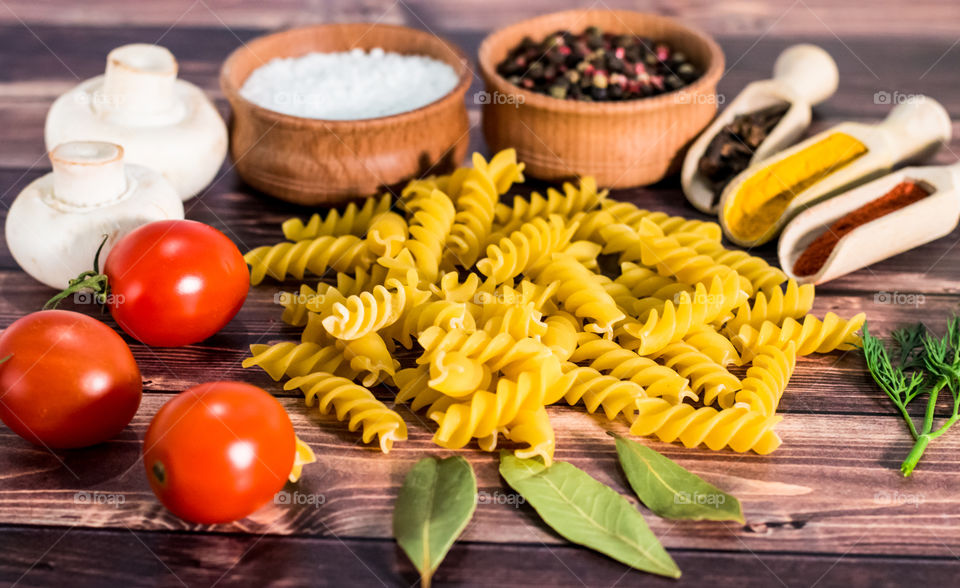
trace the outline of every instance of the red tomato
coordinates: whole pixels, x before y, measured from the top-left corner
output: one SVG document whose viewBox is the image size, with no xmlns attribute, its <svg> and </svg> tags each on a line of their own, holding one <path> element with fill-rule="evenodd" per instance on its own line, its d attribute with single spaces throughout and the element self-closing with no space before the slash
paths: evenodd
<svg viewBox="0 0 960 588">
<path fill-rule="evenodd" d="M 267 503 L 284 485 L 293 467 L 296 449 L 296 438 L 291 421 L 280 403 L 263 389 L 241 382 L 215 382 L 196 386 L 185 391 L 168 402 L 157 412 L 144 438 L 144 462 L 151 487 L 164 506 L 180 518 L 202 524 L 226 523 L 243 518 Z"/>
<path fill-rule="evenodd" d="M 116 332 L 100 321 L 76 312 L 51 310 L 33 313 L 17 320 L 0 335 L 0 358 L 10 357 L 0 367 L 0 419 L 18 435 L 36 444 L 52 448 L 72 448 L 88 446 L 108 440 L 120 432 L 130 421 L 139 407 L 142 393 L 142 380 L 132 353 L 125 342 Z"/>
<path fill-rule="evenodd" d="M 114 320 L 129 334 L 143 343 L 154 346 L 179 346 L 199 342 L 218 332 L 232 319 L 242 306 L 249 288 L 249 271 L 240 251 L 223 233 L 205 224 L 187 220 L 154 221 L 136 229 L 121 239 L 109 253 L 104 267 L 111 293 L 108 301 Z"/>
</svg>

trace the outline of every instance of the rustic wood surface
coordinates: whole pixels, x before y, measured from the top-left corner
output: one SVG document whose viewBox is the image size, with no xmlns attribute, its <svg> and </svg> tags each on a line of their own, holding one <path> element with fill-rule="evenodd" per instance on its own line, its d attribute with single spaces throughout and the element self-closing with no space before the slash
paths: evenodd
<svg viewBox="0 0 960 588">
<path fill-rule="evenodd" d="M 255 287 L 242 311 L 221 333 L 200 344 L 178 349 L 152 349 L 130 341 L 145 378 L 145 399 L 133 423 L 116 439 L 88 450 L 48 453 L 0 428 L 0 581 L 20 585 L 318 585 L 411 586 L 418 580 L 390 537 L 390 509 L 403 475 L 416 459 L 436 450 L 422 416 L 405 412 L 412 437 L 386 456 L 366 446 L 331 417 L 316 414 L 260 371 L 239 368 L 249 344 L 296 337 L 296 331 L 280 323 L 274 284 Z M 781 406 L 783 447 L 768 457 L 696 450 L 650 441 L 650 445 L 742 499 L 747 524 L 649 521 L 685 573 L 680 583 L 756 586 L 853 586 L 946 583 L 960 570 L 960 432 L 940 438 L 928 450 L 915 477 L 904 481 L 896 468 L 912 443 L 902 422 L 869 379 L 856 352 L 802 359 Z M 227 114 L 216 80 L 220 62 L 240 43 L 274 28 L 332 20 L 377 20 L 407 24 L 446 35 L 473 56 L 485 30 L 576 2 L 435 1 L 322 2 L 310 0 L 207 2 L 88 2 L 0 0 L 0 204 L 3 213 L 23 186 L 49 170 L 42 144 L 42 120 L 52 100 L 79 80 L 100 73 L 107 50 L 122 43 L 161 41 L 180 58 L 182 76 L 207 90 Z M 836 57 L 842 74 L 839 94 L 816 111 L 813 131 L 845 119 L 879 120 L 890 107 L 874 101 L 875 92 L 928 93 L 960 118 L 960 98 L 954 82 L 959 55 L 960 15 L 952 1 L 880 2 L 778 1 L 747 0 L 735 3 L 704 1 L 597 3 L 653 10 L 682 17 L 716 35 L 729 64 L 718 91 L 729 99 L 750 80 L 768 77 L 776 53 L 798 39 L 821 44 Z M 151 417 L 173 392 L 209 379 L 246 379 L 282 397 L 300 436 L 317 451 L 320 462 L 284 491 L 294 504 L 275 504 L 234 525 L 191 526 L 165 512 L 150 493 L 139 458 L 140 442 Z M 494 456 L 467 449 L 486 500 L 436 576 L 439 585 L 673 585 L 564 542 L 502 488 Z M 960 302 L 959 229 L 950 236 L 819 288 L 815 312 L 866 313 L 877 331 L 924 319 L 936 330 Z M 312 211 L 276 201 L 244 186 L 227 165 L 207 192 L 186 204 L 187 216 L 223 229 L 243 250 L 278 240 L 281 220 Z M 629 495 L 606 431 L 626 428 L 574 409 L 555 407 L 549 410 L 558 432 L 557 458 L 569 461 Z M 40 307 L 52 292 L 23 274 L 0 242 L 0 327 Z M 615 197 L 690 217 L 704 218 L 685 203 L 674 179 L 652 188 L 617 192 Z M 960 139 L 955 139 L 935 157 L 942 164 L 956 161 Z M 474 82 L 467 96 L 472 125 L 479 123 Z M 910 296 L 908 305 L 884 303 L 893 293 Z M 484 149 L 478 128 L 473 129 L 472 148 Z M 756 252 L 773 261 L 772 246 Z"/>
</svg>

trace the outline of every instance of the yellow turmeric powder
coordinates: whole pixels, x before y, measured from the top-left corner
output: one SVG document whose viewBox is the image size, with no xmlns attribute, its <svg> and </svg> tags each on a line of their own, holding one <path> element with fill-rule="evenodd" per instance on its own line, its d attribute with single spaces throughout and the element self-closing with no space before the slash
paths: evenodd
<svg viewBox="0 0 960 588">
<path fill-rule="evenodd" d="M 838 132 L 831 134 L 822 140 L 801 150 L 796 153 L 759 170 L 743 182 L 726 207 L 725 218 L 729 230 L 738 238 L 744 240 L 755 240 L 763 236 L 783 214 L 793 198 L 816 183 L 852 162 L 867 152 L 867 146 L 848 134 Z"/>
</svg>

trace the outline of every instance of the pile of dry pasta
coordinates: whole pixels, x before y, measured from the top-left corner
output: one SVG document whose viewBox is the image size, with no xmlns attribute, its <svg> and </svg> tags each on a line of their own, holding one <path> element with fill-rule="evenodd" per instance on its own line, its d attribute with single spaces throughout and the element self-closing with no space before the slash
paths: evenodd
<svg viewBox="0 0 960 588">
<path fill-rule="evenodd" d="M 781 443 L 774 429 L 778 404 L 799 355 L 854 348 L 864 315 L 845 320 L 829 312 L 823 320 L 807 314 L 813 305 L 813 286 L 798 285 L 760 258 L 722 247 L 719 225 L 639 209 L 631 203 L 610 200 L 591 179 L 505 204 L 500 198 L 524 178 L 514 150 L 505 150 L 488 161 L 475 153 L 472 168 L 408 183 L 396 204 L 388 194 L 306 222 L 293 218 L 282 225 L 287 241 L 248 252 L 252 283 L 336 272 L 335 279 L 283 294 L 283 321 L 303 328 L 301 340 L 253 346 L 244 367 L 259 366 L 276 380 L 287 378 L 285 389 L 301 389 L 308 403 L 349 422 L 350 431 L 361 429 L 364 443 L 377 437 L 384 453 L 407 435 L 403 418 L 369 390 L 382 383 L 396 390 L 396 403 L 409 403 L 438 424 L 433 441 L 446 448 L 461 448 L 476 439 L 481 449 L 494 450 L 500 435 L 516 444 L 518 457 L 541 456 L 550 464 L 556 439 L 545 407 L 561 401 L 629 421 L 631 433 L 694 446 L 769 454 Z M 743 380 L 729 370 L 733 365 L 747 368 Z"/>
</svg>

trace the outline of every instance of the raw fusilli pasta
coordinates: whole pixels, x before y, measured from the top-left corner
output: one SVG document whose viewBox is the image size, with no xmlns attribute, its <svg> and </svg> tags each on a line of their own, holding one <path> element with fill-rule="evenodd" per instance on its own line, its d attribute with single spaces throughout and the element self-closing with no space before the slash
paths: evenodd
<svg viewBox="0 0 960 588">
<path fill-rule="evenodd" d="M 516 182 L 523 181 L 523 164 L 516 163 L 516 152 L 509 148 L 494 156 L 489 163 L 479 154 L 474 154 L 473 159 L 474 166 L 465 177 L 455 201 L 456 211 L 455 221 L 447 240 L 450 256 L 457 263 L 468 266 L 473 265 L 479 257 L 492 229 L 495 211 L 500 195 L 505 193 Z"/>
<path fill-rule="evenodd" d="M 774 345 L 767 345 L 759 348 L 742 383 L 742 389 L 735 395 L 735 403 L 744 405 L 752 410 L 768 416 L 775 412 L 783 393 L 795 367 L 796 355 L 796 346 L 794 341 L 789 341 L 784 350 Z"/>
<path fill-rule="evenodd" d="M 607 197 L 608 191 L 598 191 L 595 180 L 591 177 L 581 178 L 579 190 L 569 183 L 562 184 L 563 193 L 548 187 L 546 198 L 536 192 L 532 193 L 529 200 L 518 196 L 514 197 L 512 206 L 499 202 L 496 209 L 497 230 L 491 237 L 490 242 L 495 242 L 517 230 L 525 223 L 538 218 L 548 218 L 553 215 L 559 215 L 567 221 L 576 220 L 595 208 Z"/>
<path fill-rule="evenodd" d="M 537 218 L 525 224 L 495 245 L 490 245 L 487 249 L 487 256 L 477 262 L 477 269 L 483 274 L 499 284 L 523 274 L 535 277 L 550 260 L 553 254 L 563 250 L 569 243 L 576 226 L 570 226 L 558 215 L 551 215 L 548 220 Z"/>
<path fill-rule="evenodd" d="M 349 272 L 367 268 L 372 260 L 366 241 L 352 235 L 345 235 L 340 237 L 322 236 L 312 239 L 298 241 L 294 243 L 284 242 L 271 246 L 259 247 L 247 253 L 244 258 L 251 267 L 251 284 L 259 284 L 266 275 L 281 282 L 289 275 L 301 280 L 307 271 L 317 275 L 322 275 L 330 268 L 340 272 Z"/>
<path fill-rule="evenodd" d="M 377 435 L 382 451 L 387 454 L 395 441 L 407 440 L 406 424 L 400 416 L 380 401 L 365 387 L 356 384 L 351 380 L 320 371 L 304 376 L 292 378 L 283 386 L 287 391 L 298 387 L 305 395 L 306 405 L 311 408 L 316 401 L 321 412 L 327 414 L 333 408 L 339 421 L 348 420 L 348 430 L 355 431 L 362 427 L 362 440 L 368 444 Z"/>
<path fill-rule="evenodd" d="M 737 452 L 753 451 L 762 455 L 770 453 L 780 445 L 781 440 L 773 430 L 774 425 L 783 418 L 778 415 L 766 416 L 743 407 L 735 407 L 718 410 L 709 406 L 697 408 L 685 403 L 674 405 L 662 399 L 650 398 L 638 401 L 638 416 L 631 426 L 631 433 L 638 436 L 655 435 L 664 442 L 679 441 L 689 449 L 703 444 L 714 451 L 728 447 Z"/>
<path fill-rule="evenodd" d="M 798 285 L 796 281 L 790 279 L 787 283 L 785 290 L 775 286 L 765 291 L 758 291 L 754 302 L 745 302 L 737 309 L 733 318 L 724 326 L 728 332 L 736 334 L 743 325 L 749 325 L 755 328 L 761 327 L 764 322 L 772 322 L 780 325 L 786 318 L 799 319 L 806 315 L 812 308 L 815 293 L 813 284 Z"/>
<path fill-rule="evenodd" d="M 806 314 L 813 305 L 814 287 L 798 285 L 761 258 L 723 247 L 718 224 L 691 220 L 608 199 L 592 178 L 529 196 L 500 200 L 523 176 L 523 165 L 509 149 L 488 160 L 475 154 L 472 166 L 407 183 L 394 210 L 389 194 L 303 221 L 293 218 L 282 226 L 287 242 L 255 249 L 246 255 L 254 285 L 268 275 L 278 280 L 316 273 L 322 281 L 280 295 L 284 322 L 301 329 L 300 340 L 253 346 L 243 367 L 258 366 L 287 389 L 298 388 L 324 412 L 332 411 L 367 443 L 377 439 L 383 452 L 408 435 L 403 419 L 368 388 L 394 390 L 396 403 L 426 414 L 436 425 L 434 443 L 453 450 L 474 443 L 488 452 L 507 438 L 517 455 L 552 461 L 557 439 L 549 415 L 563 403 L 629 423 L 631 433 L 694 446 L 769 454 L 781 443 L 773 428 L 781 418 L 776 412 L 799 355 L 856 347 L 863 315 L 844 320 L 829 312 L 823 321 Z M 744 379 L 726 368 L 747 363 Z"/>
<path fill-rule="evenodd" d="M 733 339 L 734 344 L 739 348 L 743 361 L 749 361 L 764 345 L 774 345 L 784 350 L 790 342 L 795 342 L 797 355 L 804 356 L 813 353 L 826 353 L 836 350 L 849 350 L 859 347 L 861 343 L 860 337 L 855 333 L 863 326 L 865 319 L 863 312 L 847 320 L 828 312 L 822 321 L 813 315 L 807 315 L 801 323 L 789 318 L 784 321 L 782 327 L 770 322 L 765 322 L 757 329 L 745 324 Z"/>
<path fill-rule="evenodd" d="M 691 386 L 701 399 L 704 405 L 708 406 L 717 401 L 721 407 L 725 408 L 733 405 L 734 394 L 741 388 L 740 380 L 704 353 L 689 343 L 680 341 L 671 344 L 654 354 L 655 358 L 659 360 L 665 366 L 674 370 L 681 376 L 689 380 Z"/>
<path fill-rule="evenodd" d="M 292 218 L 282 223 L 282 229 L 285 239 L 292 241 L 310 240 L 322 236 L 340 236 L 349 234 L 359 237 L 364 236 L 370 227 L 371 221 L 375 216 L 389 211 L 392 205 L 392 199 L 388 192 L 379 197 L 366 199 L 362 207 L 358 207 L 356 203 L 350 203 L 342 214 L 336 209 L 330 211 L 326 217 L 316 214 L 312 215 L 305 225 L 300 218 Z"/>
<path fill-rule="evenodd" d="M 614 326 L 626 317 L 596 278 L 594 273 L 573 257 L 565 255 L 555 256 L 537 277 L 537 282 L 542 285 L 555 282 L 559 284 L 557 288 L 557 297 L 566 311 L 580 318 L 588 319 L 592 322 L 585 327 L 587 331 L 612 335 Z"/>
</svg>

